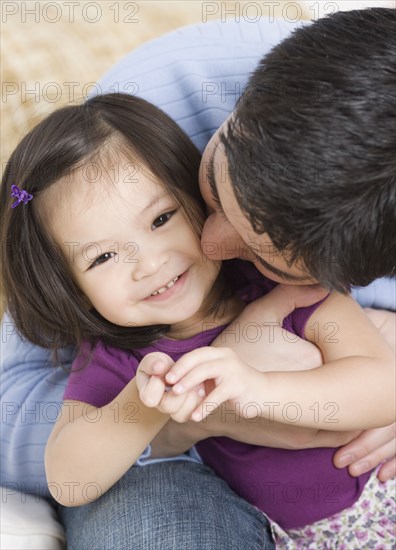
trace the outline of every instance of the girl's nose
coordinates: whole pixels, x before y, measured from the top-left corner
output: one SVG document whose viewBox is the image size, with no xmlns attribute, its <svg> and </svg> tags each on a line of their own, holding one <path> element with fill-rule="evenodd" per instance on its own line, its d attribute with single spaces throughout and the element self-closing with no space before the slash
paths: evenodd
<svg viewBox="0 0 396 550">
<path fill-rule="evenodd" d="M 213 260 L 225 260 L 240 257 L 242 256 L 246 247 L 245 243 L 241 237 L 232 226 L 224 217 L 221 213 L 214 212 L 206 220 L 202 231 L 201 242 L 201 247 L 204 255 Z"/>
<path fill-rule="evenodd" d="M 168 254 L 164 250 L 160 251 L 152 249 L 141 250 L 140 249 L 136 255 L 136 259 L 132 269 L 132 277 L 134 281 L 139 281 L 147 277 L 150 277 L 157 274 L 167 262 L 169 258 Z"/>
</svg>

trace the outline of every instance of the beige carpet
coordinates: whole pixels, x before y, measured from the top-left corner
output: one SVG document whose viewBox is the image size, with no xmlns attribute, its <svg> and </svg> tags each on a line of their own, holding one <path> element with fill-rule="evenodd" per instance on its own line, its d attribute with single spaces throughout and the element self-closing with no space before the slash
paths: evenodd
<svg viewBox="0 0 396 550">
<path fill-rule="evenodd" d="M 19 1 L 1 0 L 1 69 L 2 91 L 1 114 L 1 144 L 0 157 L 2 169 L 11 152 L 26 131 L 45 115 L 65 103 L 82 99 L 86 94 L 90 82 L 94 82 L 114 63 L 124 55 L 144 42 L 181 26 L 215 19 L 228 20 L 238 18 L 252 20 L 258 15 L 264 17 L 279 16 L 289 20 L 304 19 L 315 19 L 333 11 L 353 9 L 375 5 L 396 6 L 396 0 L 341 0 L 325 2 L 314 0 L 273 0 L 262 2 L 241 1 L 235 2 L 191 0 L 153 0 L 132 2 L 125 0 L 75 0 L 68 2 L 63 0 Z"/>
<path fill-rule="evenodd" d="M 84 98 L 91 82 L 96 80 L 117 60 L 140 44 L 177 27 L 200 21 L 201 13 L 201 2 L 142 2 L 112 1 L 92 2 L 84 0 L 77 2 L 4 2 L 10 11 L 14 7 L 18 12 L 3 14 L 2 29 L 2 102 L 1 111 L 2 119 L 1 162 L 6 161 L 15 146 L 26 131 L 45 115 L 65 103 Z"/>
<path fill-rule="evenodd" d="M 62 0 L 2 0 L 0 25 L 2 58 L 1 67 L 2 93 L 1 112 L 1 142 L 0 159 L 3 172 L 5 162 L 20 139 L 31 126 L 49 112 L 70 101 L 82 99 L 86 94 L 90 82 L 97 80 L 109 67 L 124 55 L 144 42 L 181 26 L 216 19 L 224 21 L 238 18 L 252 20 L 258 15 L 264 17 L 279 16 L 289 20 L 304 19 L 316 19 L 334 11 L 360 8 L 372 5 L 396 6 L 396 0 L 342 0 L 324 2 L 315 0 L 273 0 L 262 2 L 241 1 L 235 2 L 188 0 L 154 0 L 132 2 L 125 0 L 74 0 L 70 2 Z"/>
<path fill-rule="evenodd" d="M 2 168 L 14 148 L 26 131 L 45 115 L 65 103 L 82 99 L 87 92 L 90 83 L 98 79 L 110 66 L 124 55 L 142 43 L 178 27 L 217 18 L 231 18 L 245 15 L 254 17 L 254 12 L 244 12 L 247 6 L 260 3 L 247 2 L 157 1 L 136 2 L 108 0 L 94 2 L 84 0 L 75 2 L 55 1 L 3 1 L 1 29 L 2 41 L 2 62 L 1 67 L 2 89 L 1 117 L 1 158 Z M 281 11 L 281 2 L 274 2 L 274 13 L 278 15 Z M 289 17 L 294 17 L 292 10 Z"/>
</svg>

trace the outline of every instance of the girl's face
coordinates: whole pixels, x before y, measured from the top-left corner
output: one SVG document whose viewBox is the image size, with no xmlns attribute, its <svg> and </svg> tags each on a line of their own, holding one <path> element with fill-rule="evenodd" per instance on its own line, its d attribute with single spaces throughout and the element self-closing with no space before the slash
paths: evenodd
<svg viewBox="0 0 396 550">
<path fill-rule="evenodd" d="M 94 184 L 84 181 L 83 172 L 74 175 L 74 180 L 63 192 L 61 188 L 68 181 L 62 181 L 54 187 L 54 197 L 48 197 L 53 205 L 50 222 L 53 238 L 61 246 L 75 280 L 85 296 L 89 307 L 93 306 L 108 321 L 121 326 L 144 326 L 160 324 L 172 325 L 171 335 L 180 332 L 187 336 L 189 328 L 199 326 L 205 319 L 208 304 L 206 300 L 219 273 L 220 262 L 208 260 L 201 252 L 199 236 L 195 235 L 185 218 L 182 209 L 160 183 L 146 170 L 142 167 L 131 177 L 127 164 L 119 163 L 117 177 L 111 177 Z"/>
</svg>

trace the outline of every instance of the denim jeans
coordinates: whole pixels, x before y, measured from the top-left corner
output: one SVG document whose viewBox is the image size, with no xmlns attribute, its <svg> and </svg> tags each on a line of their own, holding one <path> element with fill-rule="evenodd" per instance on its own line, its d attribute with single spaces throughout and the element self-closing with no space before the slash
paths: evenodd
<svg viewBox="0 0 396 550">
<path fill-rule="evenodd" d="M 67 533 L 68 550 L 264 550 L 275 548 L 271 540 L 265 516 L 231 490 L 226 483 L 214 474 L 211 469 L 203 465 L 189 462 L 168 462 L 140 467 L 132 467 L 111 489 L 95 502 L 75 508 L 57 507 Z"/>
</svg>

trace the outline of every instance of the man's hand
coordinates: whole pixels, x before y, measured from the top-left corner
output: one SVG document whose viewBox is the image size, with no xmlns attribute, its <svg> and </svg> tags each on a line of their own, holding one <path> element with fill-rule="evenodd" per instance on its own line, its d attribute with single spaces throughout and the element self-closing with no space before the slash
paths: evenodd
<svg viewBox="0 0 396 550">
<path fill-rule="evenodd" d="M 383 462 L 384 462 L 378 473 L 378 478 L 384 482 L 396 476 L 396 423 L 389 426 L 365 431 L 355 439 L 348 444 L 340 448 L 334 455 L 334 462 L 335 466 L 340 468 L 348 466 L 349 473 L 353 476 L 358 476 L 373 469 Z"/>
</svg>

